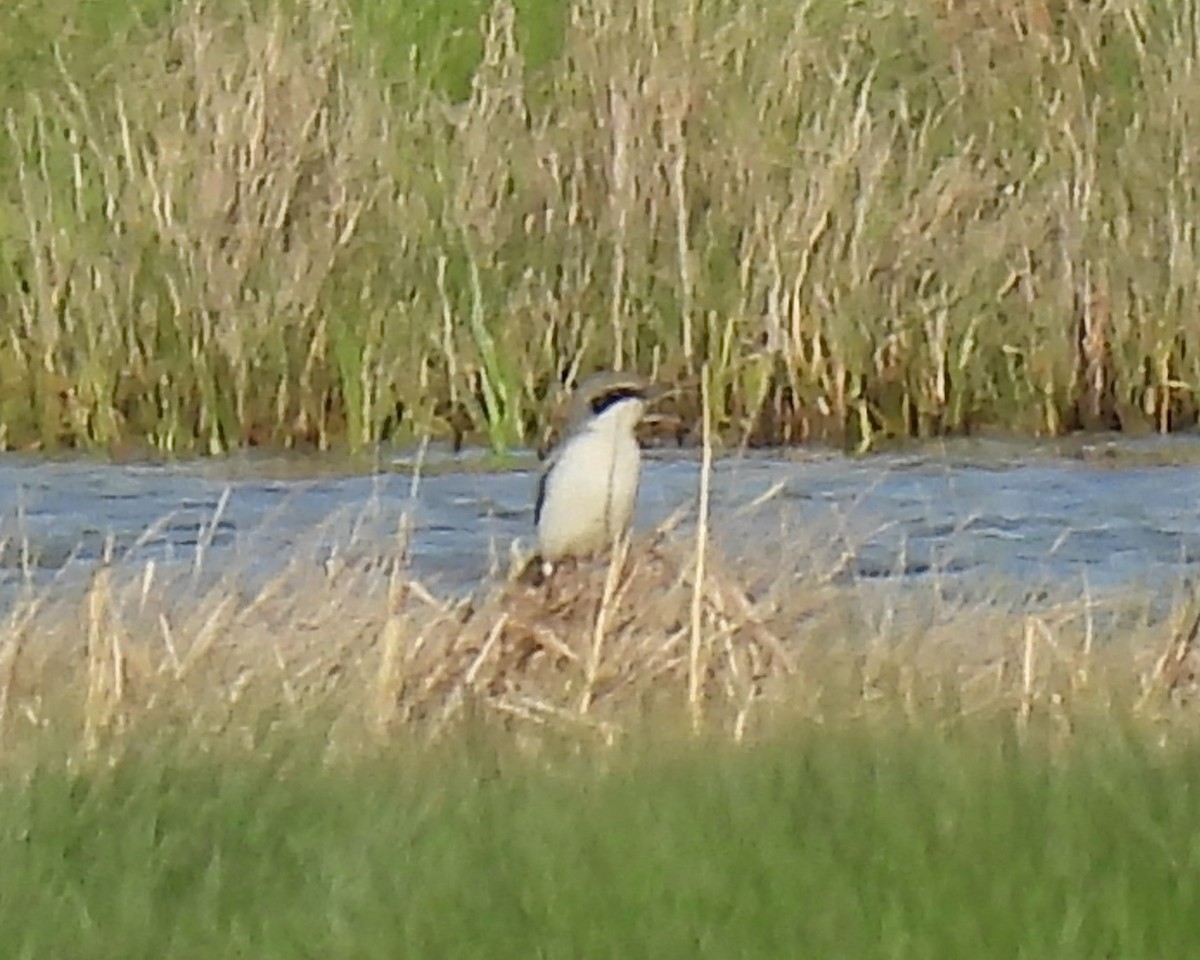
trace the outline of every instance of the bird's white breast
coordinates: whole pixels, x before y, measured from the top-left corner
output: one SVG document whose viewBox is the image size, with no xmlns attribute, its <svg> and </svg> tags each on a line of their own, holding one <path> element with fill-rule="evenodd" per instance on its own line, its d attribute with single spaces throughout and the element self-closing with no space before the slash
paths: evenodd
<svg viewBox="0 0 1200 960">
<path fill-rule="evenodd" d="M 537 528 L 540 551 L 544 559 L 552 562 L 566 556 L 583 555 L 605 548 L 628 529 L 633 516 L 640 471 L 640 449 L 629 425 L 629 412 L 612 410 L 570 437 L 558 451 L 548 474 Z"/>
</svg>

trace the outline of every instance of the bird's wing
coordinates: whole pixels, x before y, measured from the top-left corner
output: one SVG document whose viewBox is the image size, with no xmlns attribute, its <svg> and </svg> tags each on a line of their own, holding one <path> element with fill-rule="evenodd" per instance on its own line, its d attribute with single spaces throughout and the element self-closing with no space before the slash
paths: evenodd
<svg viewBox="0 0 1200 960">
<path fill-rule="evenodd" d="M 535 503 L 534 520 L 535 527 L 540 523 L 540 519 L 546 496 L 549 475 L 555 459 L 552 456 L 545 461 L 539 474 Z"/>
</svg>

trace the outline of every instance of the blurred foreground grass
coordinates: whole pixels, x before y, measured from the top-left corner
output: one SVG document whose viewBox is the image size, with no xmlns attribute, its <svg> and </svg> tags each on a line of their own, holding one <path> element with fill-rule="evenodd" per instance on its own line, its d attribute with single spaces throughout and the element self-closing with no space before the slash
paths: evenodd
<svg viewBox="0 0 1200 960">
<path fill-rule="evenodd" d="M 962 3 L 898 0 L 867 4 L 579 0 L 407 5 L 371 0 L 8 3 L 0 13 L 0 447 L 94 446 L 213 452 L 247 444 L 363 447 L 430 434 L 502 448 L 540 438 L 548 404 L 580 368 L 634 366 L 687 389 L 706 362 L 713 372 L 715 426 L 729 442 L 787 442 L 817 438 L 865 448 L 883 438 L 1000 428 L 1049 435 L 1080 427 L 1167 431 L 1196 424 L 1200 361 L 1196 141 L 1200 119 L 1196 1 Z M 673 412 L 694 423 L 699 400 L 685 389 Z"/>
<path fill-rule="evenodd" d="M 649 736 L 615 755 L 600 749 L 535 761 L 486 736 L 454 735 L 431 756 L 394 745 L 366 760 L 326 765 L 324 740 L 301 727 L 242 750 L 159 741 L 130 749 L 113 764 L 69 767 L 53 754 L 22 775 L 0 774 L 0 935 L 11 957 L 346 957 L 674 957 L 1068 958 L 1188 956 L 1200 932 L 1200 755 L 1194 747 L 1159 749 L 1144 735 L 1104 721 L 1055 750 L 1039 732 L 1020 739 L 1011 723 L 914 724 L 898 714 L 887 724 L 788 727 L 752 747 Z"/>
</svg>

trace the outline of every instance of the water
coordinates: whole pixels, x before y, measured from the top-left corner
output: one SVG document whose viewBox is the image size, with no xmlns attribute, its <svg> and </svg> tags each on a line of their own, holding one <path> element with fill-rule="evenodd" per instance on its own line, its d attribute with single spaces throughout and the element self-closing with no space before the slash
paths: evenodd
<svg viewBox="0 0 1200 960">
<path fill-rule="evenodd" d="M 717 541 L 728 556 L 747 556 L 766 569 L 798 569 L 805 559 L 841 578 L 902 583 L 935 576 L 963 583 L 1010 583 L 1029 590 L 1069 587 L 1159 589 L 1200 572 L 1200 436 L 1134 441 L 1096 439 L 1048 446 L 968 442 L 859 458 L 786 450 L 719 459 L 714 469 L 712 510 Z M 484 472 L 476 459 L 446 456 L 430 460 L 437 468 L 416 486 L 401 457 L 372 476 L 338 471 L 338 465 L 314 459 L 241 458 L 174 464 L 115 465 L 0 456 L 0 585 L 65 579 L 108 554 L 128 562 L 180 563 L 220 571 L 238 563 L 246 576 L 265 575 L 300 556 L 317 565 L 334 557 L 393 554 L 406 545 L 416 574 L 449 590 L 470 587 L 497 565 L 506 566 L 512 541 L 529 541 L 537 463 L 502 472 Z M 636 524 L 648 529 L 695 500 L 700 466 L 695 455 L 649 451 Z"/>
</svg>

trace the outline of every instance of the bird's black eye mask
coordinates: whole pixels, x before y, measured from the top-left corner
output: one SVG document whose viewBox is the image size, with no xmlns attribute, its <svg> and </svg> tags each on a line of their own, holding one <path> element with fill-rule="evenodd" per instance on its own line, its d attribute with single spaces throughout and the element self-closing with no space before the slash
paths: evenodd
<svg viewBox="0 0 1200 960">
<path fill-rule="evenodd" d="M 591 401 L 591 410 L 594 416 L 598 416 L 622 401 L 632 399 L 644 400 L 647 394 L 644 390 L 634 387 L 619 387 L 599 395 Z"/>
</svg>

